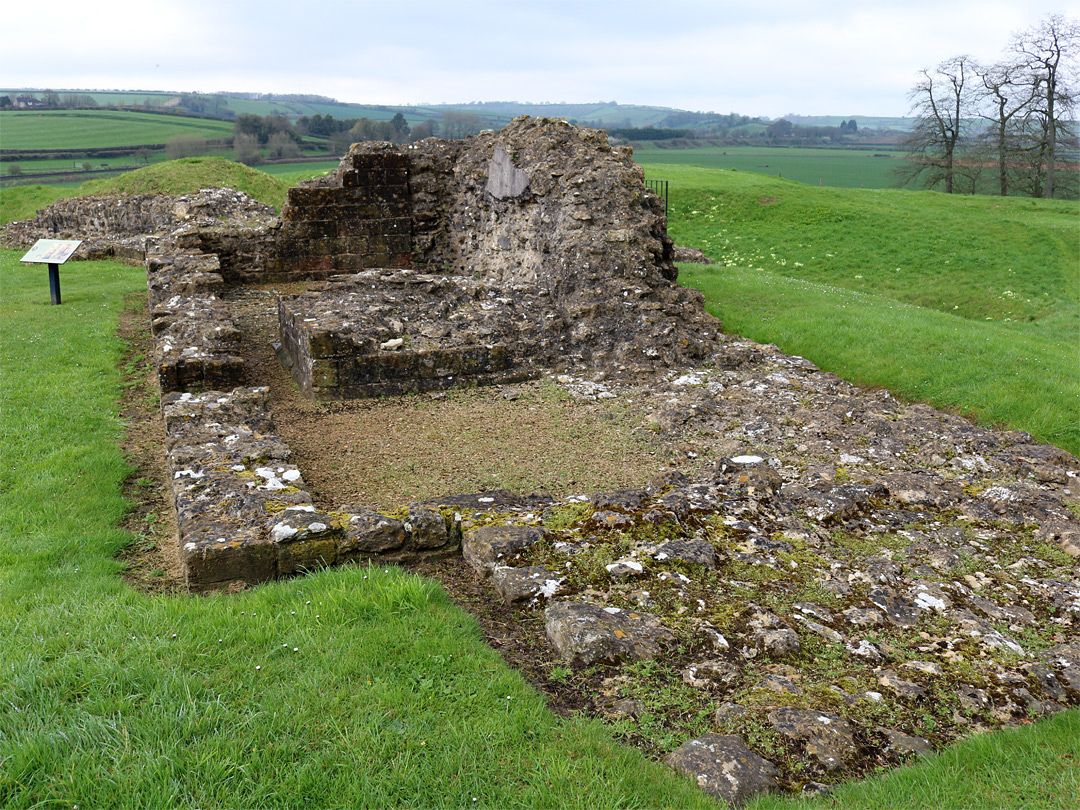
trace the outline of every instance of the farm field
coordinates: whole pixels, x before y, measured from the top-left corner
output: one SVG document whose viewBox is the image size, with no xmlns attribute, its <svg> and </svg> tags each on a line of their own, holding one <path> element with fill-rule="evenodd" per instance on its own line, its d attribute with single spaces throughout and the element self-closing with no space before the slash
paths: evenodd
<svg viewBox="0 0 1080 810">
<path fill-rule="evenodd" d="M 92 169 L 108 168 L 113 169 L 127 169 L 143 167 L 146 163 L 133 157 L 105 158 L 85 157 L 87 158 L 51 158 L 28 161 L 13 161 L 0 163 L 0 172 L 5 179 L 11 178 L 11 166 L 18 165 L 22 172 L 23 178 L 30 177 L 37 173 L 44 172 L 68 172 L 77 173 L 85 171 L 83 164 L 89 163 Z"/>
<path fill-rule="evenodd" d="M 161 144 L 178 135 L 188 135 L 208 139 L 233 137 L 232 122 L 130 111 L 108 110 L 74 110 L 10 111 L 0 111 L 0 136 L 5 150 L 46 149 L 84 149 Z"/>
<path fill-rule="evenodd" d="M 634 146 L 634 160 L 648 168 L 657 164 L 674 165 L 689 165 L 718 169 L 730 169 L 792 180 L 808 185 L 844 188 L 884 189 L 895 186 L 892 170 L 901 158 L 901 153 L 884 148 L 872 151 L 849 149 L 826 149 L 791 147 L 763 147 L 749 146 L 699 147 L 684 149 Z M 650 176 L 662 177 L 658 170 L 650 170 Z"/>
<path fill-rule="evenodd" d="M 302 163 L 285 163 L 259 166 L 258 170 L 277 178 L 288 186 L 296 185 L 300 180 L 307 179 L 333 171 L 341 164 L 339 158 L 325 161 L 314 161 Z"/>
<path fill-rule="evenodd" d="M 746 172 L 651 164 L 647 173 L 672 180 L 668 229 L 677 243 L 702 248 L 717 264 L 710 267 L 682 265 L 680 280 L 705 292 L 712 311 L 724 320 L 725 329 L 806 357 L 822 367 L 861 384 L 884 387 L 901 396 L 974 415 L 987 424 L 1007 424 L 1076 453 L 1080 452 L 1080 273 L 1080 221 L 1077 202 L 985 197 L 952 197 L 932 192 L 816 188 Z"/>
</svg>

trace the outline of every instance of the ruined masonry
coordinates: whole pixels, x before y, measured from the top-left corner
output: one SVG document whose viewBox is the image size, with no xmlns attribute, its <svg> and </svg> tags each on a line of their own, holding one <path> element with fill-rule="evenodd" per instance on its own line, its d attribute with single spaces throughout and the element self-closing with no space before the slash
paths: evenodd
<svg viewBox="0 0 1080 810">
<path fill-rule="evenodd" d="M 645 186 L 628 150 L 611 148 L 603 133 L 546 120 L 518 119 L 502 131 L 455 142 L 356 145 L 329 177 L 294 188 L 280 217 L 236 192 L 215 189 L 180 198 L 68 200 L 6 231 L 9 242 L 95 233 L 88 254 L 145 257 L 153 334 L 183 563 L 192 591 L 217 591 L 353 561 L 413 562 L 459 554 L 509 610 L 530 612 L 559 661 L 576 672 L 607 670 L 594 709 L 633 722 L 658 714 L 687 740 L 663 759 L 716 797 L 736 805 L 765 790 L 818 792 L 841 780 L 932 751 L 961 736 L 1080 706 L 1080 462 L 1022 432 L 981 429 L 963 419 L 859 389 L 807 361 L 721 332 L 695 292 L 679 288 L 662 203 Z M 654 437 L 698 474 L 663 471 L 638 488 L 561 499 L 500 492 L 451 495 L 384 514 L 342 504 L 314 504 L 271 419 L 267 389 L 250 377 L 224 292 L 232 286 L 270 280 L 307 282 L 305 292 L 278 298 L 279 356 L 306 395 L 321 399 L 381 396 L 552 376 L 574 398 L 631 400 Z M 657 683 L 681 685 L 706 711 L 664 715 Z M 658 682 L 629 665 L 652 660 Z"/>
</svg>

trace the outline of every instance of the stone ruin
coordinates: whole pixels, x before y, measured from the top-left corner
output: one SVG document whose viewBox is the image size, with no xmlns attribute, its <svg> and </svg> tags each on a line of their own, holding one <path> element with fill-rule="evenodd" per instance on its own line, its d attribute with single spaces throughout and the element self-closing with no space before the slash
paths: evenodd
<svg viewBox="0 0 1080 810">
<path fill-rule="evenodd" d="M 275 277 L 353 273 L 280 304 L 282 357 L 304 391 L 321 398 L 405 393 L 529 378 L 543 369 L 585 366 L 605 373 L 634 374 L 672 364 L 697 362 L 707 356 L 718 327 L 702 309 L 700 294 L 672 284 L 677 274 L 662 201 L 644 187 L 642 169 L 632 162 L 629 148 L 611 148 L 604 133 L 543 120 L 520 120 L 498 133 L 483 134 L 470 142 L 427 140 L 398 149 L 381 144 L 357 144 L 331 176 L 291 190 L 266 268 Z"/>
<path fill-rule="evenodd" d="M 696 292 L 678 287 L 663 204 L 647 190 L 628 150 L 610 147 L 602 133 L 548 120 L 518 119 L 504 130 L 456 142 L 355 145 L 333 174 L 293 189 L 279 218 L 230 191 L 145 202 L 116 200 L 66 201 L 8 232 L 23 240 L 97 231 L 93 251 L 145 251 L 152 325 L 183 564 L 191 591 L 212 591 L 354 561 L 414 562 L 460 554 L 507 606 L 542 613 L 546 637 L 558 658 L 573 668 L 609 667 L 597 710 L 632 721 L 649 712 L 654 690 L 622 668 L 635 660 L 663 660 L 668 678 L 714 702 L 710 723 L 664 760 L 733 804 L 777 787 L 810 789 L 945 745 L 958 735 L 1080 705 L 1080 485 L 1076 458 L 1018 431 L 994 432 L 930 408 L 859 390 L 807 361 L 721 333 Z M 307 291 L 278 299 L 279 355 L 305 393 L 320 399 L 379 396 L 521 380 L 552 373 L 574 397 L 633 397 L 656 436 L 685 455 L 711 459 L 696 480 L 669 470 L 640 488 L 559 499 L 499 492 L 449 495 L 387 513 L 313 501 L 272 421 L 267 390 L 250 378 L 225 292 L 230 286 L 269 280 L 309 280 Z M 765 736 L 783 757 L 748 742 Z"/>
</svg>

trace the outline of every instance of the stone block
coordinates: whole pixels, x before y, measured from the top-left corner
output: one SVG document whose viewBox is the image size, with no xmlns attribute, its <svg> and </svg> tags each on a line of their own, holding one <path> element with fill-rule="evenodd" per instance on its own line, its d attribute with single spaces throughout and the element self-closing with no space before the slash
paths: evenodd
<svg viewBox="0 0 1080 810">
<path fill-rule="evenodd" d="M 277 551 L 260 527 L 251 527 L 219 536 L 207 535 L 182 537 L 180 555 L 186 584 L 191 591 L 200 592 L 223 589 L 236 580 L 252 584 L 275 578 L 277 574 Z"/>
<path fill-rule="evenodd" d="M 276 549 L 278 573 L 282 575 L 290 575 L 333 565 L 337 560 L 338 547 L 345 535 L 341 519 L 313 511 L 287 509 L 268 522 L 268 534 Z"/>
<path fill-rule="evenodd" d="M 355 559 L 366 555 L 377 554 L 400 549 L 405 545 L 407 534 L 404 522 L 377 512 L 367 512 L 351 516 L 339 547 L 339 554 L 342 559 Z"/>
<path fill-rule="evenodd" d="M 777 781 L 778 771 L 773 764 L 754 753 L 739 736 L 708 733 L 690 740 L 671 753 L 663 762 L 669 767 L 692 778 L 700 789 L 736 807 L 742 805 L 758 794 L 776 791 L 780 787 Z"/>
<path fill-rule="evenodd" d="M 674 643 L 674 634 L 650 614 L 616 608 L 605 608 L 584 602 L 558 602 L 548 606 L 545 612 L 545 632 L 549 641 L 564 661 L 585 665 L 600 663 L 613 665 L 658 657 Z"/>
<path fill-rule="evenodd" d="M 442 548 L 446 546 L 450 539 L 450 533 L 447 526 L 447 520 L 438 508 L 418 504 L 409 504 L 405 525 L 409 535 L 409 542 L 412 547 L 419 550 L 424 550 Z"/>
<path fill-rule="evenodd" d="M 545 538 L 547 533 L 544 528 L 529 526 L 509 526 L 489 525 L 465 532 L 462 543 L 463 555 L 468 563 L 480 574 L 489 575 L 496 566 L 509 564 L 515 559 L 515 555 Z"/>
<path fill-rule="evenodd" d="M 512 604 L 540 599 L 549 599 L 563 592 L 563 579 L 543 566 L 509 567 L 495 567 L 492 576 L 492 583 L 497 593 L 507 602 Z"/>
<path fill-rule="evenodd" d="M 837 715 L 811 710 L 783 707 L 771 711 L 768 716 L 771 724 L 780 734 L 794 744 L 799 745 L 816 765 L 828 772 L 838 771 L 854 758 L 857 752 L 852 727 L 847 721 Z"/>
</svg>

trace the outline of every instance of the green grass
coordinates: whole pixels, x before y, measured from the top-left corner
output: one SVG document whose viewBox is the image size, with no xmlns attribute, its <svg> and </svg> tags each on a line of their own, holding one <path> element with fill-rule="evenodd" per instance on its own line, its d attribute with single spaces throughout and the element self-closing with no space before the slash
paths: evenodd
<svg viewBox="0 0 1080 810">
<path fill-rule="evenodd" d="M 787 179 L 814 186 L 881 189 L 895 186 L 892 171 L 902 155 L 886 147 L 873 150 L 748 146 L 700 147 L 685 149 L 650 147 L 634 147 L 634 161 L 649 167 L 650 176 L 667 177 L 661 170 L 652 168 L 652 164 L 694 166 L 718 169 L 731 169 Z"/>
<path fill-rule="evenodd" d="M 108 110 L 51 110 L 47 111 L 0 111 L 0 136 L 5 150 L 28 149 L 78 149 L 161 144 L 178 135 L 190 135 L 206 139 L 231 137 L 234 132 L 232 122 L 130 111 Z"/>
<path fill-rule="evenodd" d="M 220 157 L 183 158 L 182 159 L 154 165 L 118 176 L 84 183 L 80 189 L 80 196 L 90 194 L 191 193 L 201 188 L 214 187 L 232 188 L 246 193 L 261 202 L 273 205 L 279 209 L 284 204 L 288 187 L 284 182 L 265 173 Z"/>
<path fill-rule="evenodd" d="M 967 739 L 932 757 L 922 759 L 910 767 L 893 771 L 873 779 L 842 785 L 827 797 L 805 801 L 777 796 L 760 797 L 746 806 L 748 810 L 810 810 L 814 808 L 835 808 L 839 810 L 863 810 L 867 808 L 887 808 L 891 810 L 970 810 L 975 807 L 981 810 L 1074 810 L 1080 790 L 1080 712 L 1072 710 L 1031 726 L 1003 730 Z"/>
<path fill-rule="evenodd" d="M 173 194 L 192 193 L 206 187 L 226 187 L 243 191 L 259 201 L 274 206 L 279 212 L 286 199 L 288 189 L 300 181 L 323 173 L 337 166 L 338 161 L 276 165 L 272 173 L 256 170 L 219 157 L 188 158 L 151 165 L 122 175 L 88 181 L 81 184 L 12 186 L 0 189 L 0 224 L 31 218 L 39 210 L 63 197 L 108 194 L 166 193 Z"/>
<path fill-rule="evenodd" d="M 145 166 L 144 162 L 131 156 L 116 158 L 54 158 L 39 160 L 17 162 L 23 171 L 22 177 L 10 175 L 10 169 L 16 162 L 7 162 L 0 164 L 0 176 L 5 180 L 25 179 L 39 173 L 68 172 L 75 174 L 83 173 L 83 163 L 90 163 L 92 169 L 99 169 L 103 167 L 114 169 L 119 169 Z"/>
<path fill-rule="evenodd" d="M 824 368 L 864 385 L 885 387 L 899 395 L 977 416 L 982 422 L 1020 428 L 1074 453 L 1080 452 L 1080 222 L 1076 202 L 984 197 L 951 197 L 930 192 L 823 189 L 748 173 L 673 166 L 651 166 L 648 173 L 673 180 L 668 226 L 677 243 L 701 248 L 723 267 L 682 266 L 680 280 L 705 291 L 711 311 L 723 319 L 725 329 L 806 357 Z"/>
<path fill-rule="evenodd" d="M 325 175 L 339 166 L 340 160 L 330 160 L 298 164 L 279 164 L 262 166 L 260 170 L 275 178 L 289 187 L 295 186 L 298 182 L 320 175 Z"/>
<path fill-rule="evenodd" d="M 34 217 L 37 211 L 45 208 L 53 202 L 66 196 L 71 196 L 71 189 L 53 185 L 45 185 L 37 184 L 31 185 L 8 187 L 0 189 L 0 225 Z"/>
<path fill-rule="evenodd" d="M 44 273 L 18 265 L 16 251 L 0 252 L 0 599 L 0 807 L 714 807 L 687 781 L 616 743 L 599 723 L 560 720 L 546 709 L 543 700 L 484 643 L 477 625 L 433 584 L 395 568 L 348 568 L 267 585 L 233 597 L 149 597 L 123 584 L 116 555 L 132 539 L 116 527 L 127 508 L 119 489 L 128 468 L 115 443 L 124 427 L 117 413 L 121 343 L 113 336 L 123 295 L 143 289 L 142 269 L 107 263 L 78 263 L 63 270 L 64 305 L 51 307 Z"/>
</svg>

